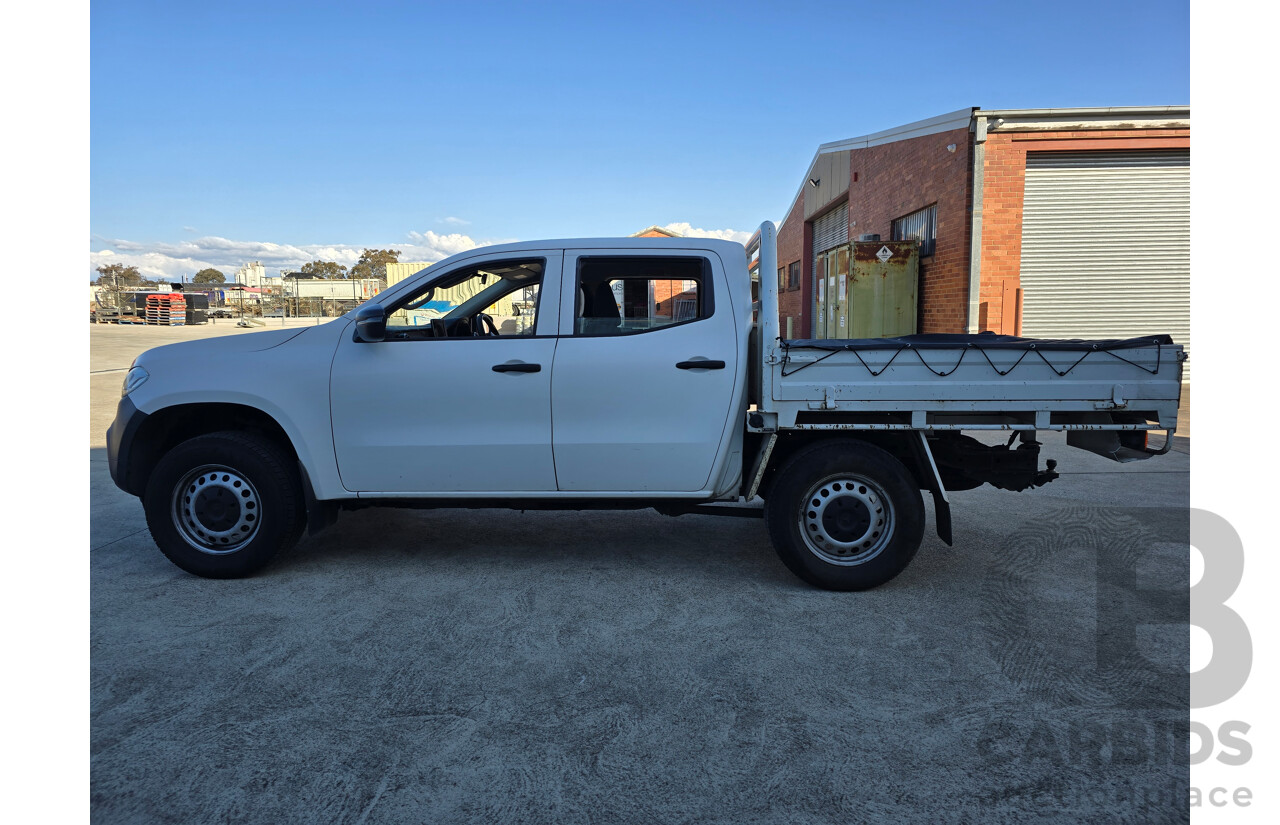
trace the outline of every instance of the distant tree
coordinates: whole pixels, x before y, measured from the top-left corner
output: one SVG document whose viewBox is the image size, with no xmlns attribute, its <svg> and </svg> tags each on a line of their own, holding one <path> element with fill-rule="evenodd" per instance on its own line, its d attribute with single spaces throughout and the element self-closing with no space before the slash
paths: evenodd
<svg viewBox="0 0 1280 825">
<path fill-rule="evenodd" d="M 120 263 L 113 263 L 100 266 L 95 269 L 100 275 L 96 282 L 100 286 L 108 302 L 112 305 L 118 306 L 122 304 L 122 293 L 128 292 L 152 286 L 155 282 L 143 277 L 135 265 L 126 266 Z"/>
<path fill-rule="evenodd" d="M 96 283 L 117 290 L 133 287 L 138 287 L 150 282 L 142 277 L 136 266 L 128 266 L 118 263 L 114 263 L 98 266 L 95 270 L 101 274 Z"/>
<path fill-rule="evenodd" d="M 376 278 L 385 281 L 386 277 L 386 264 L 391 263 L 397 263 L 401 251 L 393 250 L 380 250 L 364 249 L 360 258 L 356 264 L 352 266 L 350 277 L 363 279 Z"/>
<path fill-rule="evenodd" d="M 301 274 L 327 279 L 341 279 L 347 277 L 347 268 L 332 261 L 320 261 L 316 260 L 303 265 L 300 270 Z"/>
<path fill-rule="evenodd" d="M 193 283 L 202 284 L 222 284 L 226 282 L 225 275 L 219 270 L 212 268 L 205 268 L 196 273 L 192 280 Z"/>
</svg>

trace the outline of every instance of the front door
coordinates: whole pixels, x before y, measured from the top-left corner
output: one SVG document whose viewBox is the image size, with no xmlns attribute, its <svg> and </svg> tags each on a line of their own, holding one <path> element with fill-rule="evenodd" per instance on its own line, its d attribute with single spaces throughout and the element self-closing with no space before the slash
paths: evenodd
<svg viewBox="0 0 1280 825">
<path fill-rule="evenodd" d="M 411 493 L 555 491 L 556 482 L 551 445 L 551 369 L 555 350 L 561 252 L 524 252 L 493 257 L 423 276 L 421 286 L 389 304 L 387 339 L 377 343 L 356 342 L 350 332 L 343 334 L 333 362 L 330 393 L 335 450 L 343 484 L 349 490 L 373 493 Z"/>
<path fill-rule="evenodd" d="M 606 492 L 691 492 L 706 489 L 723 438 L 739 377 L 736 327 L 724 272 L 717 257 L 704 254 L 644 251 L 566 252 L 559 341 L 552 384 L 554 451 L 559 488 L 563 491 Z"/>
</svg>

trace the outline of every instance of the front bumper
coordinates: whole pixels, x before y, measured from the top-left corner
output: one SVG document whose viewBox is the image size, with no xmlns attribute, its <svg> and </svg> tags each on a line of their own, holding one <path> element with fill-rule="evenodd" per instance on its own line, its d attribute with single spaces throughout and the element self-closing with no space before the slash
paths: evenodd
<svg viewBox="0 0 1280 825">
<path fill-rule="evenodd" d="M 129 474 L 131 452 L 133 449 L 136 436 L 147 415 L 137 410 L 129 397 L 125 396 L 121 398 L 117 408 L 117 415 L 107 431 L 106 437 L 109 472 L 114 483 L 121 489 L 133 495 L 141 496 L 143 491 L 135 489 Z"/>
</svg>

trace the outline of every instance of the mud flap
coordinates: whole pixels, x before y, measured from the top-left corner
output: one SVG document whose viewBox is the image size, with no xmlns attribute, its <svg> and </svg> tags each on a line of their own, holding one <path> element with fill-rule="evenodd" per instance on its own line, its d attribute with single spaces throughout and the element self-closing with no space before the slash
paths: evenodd
<svg viewBox="0 0 1280 825">
<path fill-rule="evenodd" d="M 339 507 L 336 502 L 318 500 L 305 467 L 299 462 L 297 466 L 302 484 L 306 513 L 306 529 L 307 535 L 314 535 L 337 521 Z"/>
<path fill-rule="evenodd" d="M 921 477 L 932 494 L 935 507 L 935 526 L 938 537 L 948 546 L 953 546 L 952 524 L 949 500 L 924 432 L 917 430 L 915 439 L 910 439 L 921 473 Z"/>
</svg>

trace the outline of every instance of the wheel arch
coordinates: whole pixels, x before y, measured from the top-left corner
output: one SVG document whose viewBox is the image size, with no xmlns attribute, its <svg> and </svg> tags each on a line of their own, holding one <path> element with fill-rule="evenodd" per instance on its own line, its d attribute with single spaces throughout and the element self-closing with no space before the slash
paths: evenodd
<svg viewBox="0 0 1280 825">
<path fill-rule="evenodd" d="M 932 469 L 923 464 L 912 440 L 918 438 L 917 432 L 842 431 L 838 432 L 815 430 L 792 430 L 780 432 L 761 483 L 760 495 L 766 498 L 780 470 L 796 453 L 813 445 L 822 443 L 839 444 L 854 442 L 872 445 L 889 453 L 899 460 L 908 470 L 921 490 L 930 489 Z"/>
<path fill-rule="evenodd" d="M 227 430 L 257 433 L 275 443 L 292 459 L 291 463 L 305 488 L 309 489 L 309 479 L 299 460 L 299 453 L 283 426 L 267 412 L 249 405 L 225 402 L 193 402 L 164 407 L 149 414 L 139 427 L 128 455 L 128 463 L 123 472 L 124 487 L 132 494 L 141 496 L 156 465 L 167 452 L 182 442 L 201 435 Z"/>
</svg>

